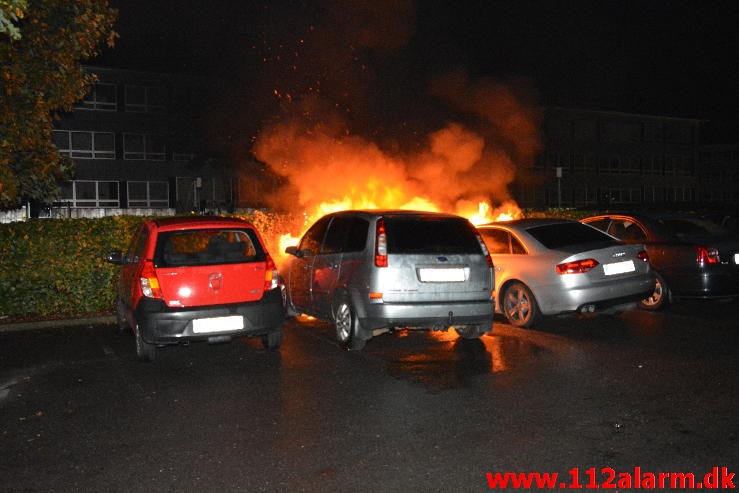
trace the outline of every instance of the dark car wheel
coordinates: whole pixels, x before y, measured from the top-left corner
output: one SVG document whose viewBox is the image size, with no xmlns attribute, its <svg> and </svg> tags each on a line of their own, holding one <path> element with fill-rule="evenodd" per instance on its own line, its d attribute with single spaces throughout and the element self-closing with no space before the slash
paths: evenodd
<svg viewBox="0 0 739 493">
<path fill-rule="evenodd" d="M 352 350 L 361 350 L 365 345 L 366 341 L 359 337 L 359 333 L 360 327 L 358 319 L 355 312 L 348 299 L 342 298 L 337 304 L 334 319 L 337 340 L 344 348 Z"/>
<path fill-rule="evenodd" d="M 263 346 L 267 349 L 272 350 L 276 350 L 281 346 L 282 340 L 282 330 L 280 326 L 275 329 L 271 330 L 266 334 L 262 336 L 262 340 Z"/>
<path fill-rule="evenodd" d="M 641 308 L 646 310 L 655 311 L 665 308 L 669 301 L 669 290 L 662 276 L 655 272 L 656 281 L 654 291 L 650 296 L 640 301 L 639 304 Z"/>
<path fill-rule="evenodd" d="M 479 326 L 473 325 L 468 325 L 462 326 L 455 327 L 455 330 L 460 337 L 466 339 L 476 339 L 480 337 L 480 336 L 484 334 Z"/>
<path fill-rule="evenodd" d="M 135 338 L 136 350 L 137 356 L 140 361 L 149 362 L 154 361 L 156 357 L 156 345 L 148 343 L 141 337 L 140 331 L 138 325 L 135 328 Z"/>
<path fill-rule="evenodd" d="M 517 327 L 526 328 L 530 328 L 542 317 L 536 301 L 530 289 L 520 282 L 514 282 L 506 287 L 502 299 L 502 310 L 509 323 Z"/>
</svg>

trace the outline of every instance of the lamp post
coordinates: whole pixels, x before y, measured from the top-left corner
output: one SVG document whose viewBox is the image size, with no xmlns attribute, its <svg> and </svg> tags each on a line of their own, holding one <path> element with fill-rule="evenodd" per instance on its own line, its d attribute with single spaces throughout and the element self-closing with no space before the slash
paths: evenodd
<svg viewBox="0 0 739 493">
<path fill-rule="evenodd" d="M 562 167 L 557 165 L 556 170 L 557 183 L 558 201 L 558 209 L 561 209 L 561 187 Z"/>
</svg>

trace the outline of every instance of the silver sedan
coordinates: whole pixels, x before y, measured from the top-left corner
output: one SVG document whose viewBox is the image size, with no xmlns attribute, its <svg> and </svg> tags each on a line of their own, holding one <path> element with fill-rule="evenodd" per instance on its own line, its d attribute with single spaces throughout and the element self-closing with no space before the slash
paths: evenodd
<svg viewBox="0 0 739 493">
<path fill-rule="evenodd" d="M 495 268 L 496 311 L 503 314 L 511 325 L 522 327 L 533 327 L 543 316 L 574 312 L 592 312 L 604 308 L 631 306 L 653 292 L 655 281 L 644 246 L 640 244 L 627 244 L 599 230 L 573 220 L 554 218 L 532 218 L 481 225 L 477 227 L 490 252 Z"/>
</svg>

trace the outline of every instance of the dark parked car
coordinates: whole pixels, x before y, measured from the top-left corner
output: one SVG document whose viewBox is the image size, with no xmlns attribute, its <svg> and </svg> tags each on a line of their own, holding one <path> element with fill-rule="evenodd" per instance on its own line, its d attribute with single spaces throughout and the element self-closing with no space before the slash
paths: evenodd
<svg viewBox="0 0 739 493">
<path fill-rule="evenodd" d="M 553 218 L 532 218 L 481 225 L 477 227 L 487 245 L 495 267 L 496 302 L 497 310 L 505 316 L 510 324 L 519 327 L 533 327 L 542 316 L 576 312 L 590 312 L 603 309 L 623 309 L 636 306 L 638 301 L 653 291 L 655 282 L 643 245 L 627 245 L 596 229 L 573 220 Z"/>
<path fill-rule="evenodd" d="M 739 297 L 739 241 L 725 230 L 711 222 L 691 215 L 662 213 L 643 213 L 639 214 L 608 214 L 586 218 L 582 221 L 628 243 L 644 243 L 657 279 L 656 291 L 640 303 L 644 308 L 656 310 L 665 306 L 669 301 L 680 298 L 718 299 L 729 298 Z"/>
<path fill-rule="evenodd" d="M 369 338 L 395 328 L 419 328 L 443 330 L 453 327 L 462 338 L 476 338 L 492 329 L 493 311 L 492 295 L 493 285 L 492 264 L 482 239 L 469 221 L 458 216 L 427 212 L 370 210 L 366 211 L 343 211 L 324 216 L 311 226 L 297 245 L 286 249 L 291 256 L 284 273 L 290 314 L 304 313 L 334 324 L 338 342 L 349 349 L 361 349 Z"/>
<path fill-rule="evenodd" d="M 137 356 L 145 362 L 155 359 L 157 346 L 195 341 L 224 342 L 237 337 L 260 336 L 267 348 L 279 348 L 282 338 L 281 326 L 285 316 L 284 300 L 277 270 L 256 229 L 248 222 L 239 219 L 202 217 L 178 217 L 144 221 L 135 234 L 125 255 L 118 251 L 109 253 L 108 261 L 122 265 L 116 299 L 118 324 L 121 329 L 129 328 L 135 337 Z"/>
</svg>

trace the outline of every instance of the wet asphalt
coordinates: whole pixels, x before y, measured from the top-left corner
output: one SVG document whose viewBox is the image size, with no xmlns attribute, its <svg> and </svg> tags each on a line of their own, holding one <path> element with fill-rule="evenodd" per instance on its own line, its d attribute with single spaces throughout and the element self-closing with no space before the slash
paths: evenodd
<svg viewBox="0 0 739 493">
<path fill-rule="evenodd" d="M 79 326 L 48 326 L 0 333 L 0 491 L 489 491 L 486 472 L 557 472 L 562 476 L 574 468 L 693 472 L 701 475 L 715 465 L 739 470 L 739 370 L 739 303 L 683 302 L 662 313 L 631 311 L 616 315 L 590 315 L 548 319 L 536 330 L 518 330 L 497 319 L 493 333 L 475 341 L 459 340 L 454 333 L 401 331 L 376 337 L 358 354 L 339 349 L 327 324 L 305 318 L 286 322 L 284 346 L 277 352 L 263 349 L 259 340 L 245 339 L 215 346 L 202 343 L 161 349 L 154 364 L 137 362 L 131 337 L 98 320 Z"/>
</svg>

